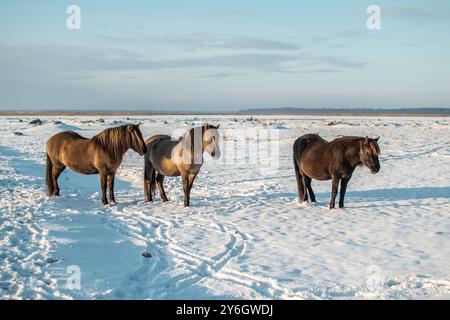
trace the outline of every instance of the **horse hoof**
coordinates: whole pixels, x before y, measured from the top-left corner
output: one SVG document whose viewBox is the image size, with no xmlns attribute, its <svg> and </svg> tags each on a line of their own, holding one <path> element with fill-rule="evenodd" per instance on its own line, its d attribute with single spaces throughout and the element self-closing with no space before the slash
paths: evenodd
<svg viewBox="0 0 450 320">
<path fill-rule="evenodd" d="M 316 202 L 312 202 L 311 201 L 310 206 L 315 207 L 317 203 Z"/>
<path fill-rule="evenodd" d="M 302 201 L 304 202 L 300 202 L 300 206 L 307 208 L 310 206 L 308 202 L 309 201 Z"/>
</svg>

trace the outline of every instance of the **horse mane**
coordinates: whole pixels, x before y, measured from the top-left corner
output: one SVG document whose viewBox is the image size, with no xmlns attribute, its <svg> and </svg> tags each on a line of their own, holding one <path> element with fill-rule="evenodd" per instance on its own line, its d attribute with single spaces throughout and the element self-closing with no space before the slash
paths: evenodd
<svg viewBox="0 0 450 320">
<path fill-rule="evenodd" d="M 123 156 L 124 153 L 128 150 L 132 143 L 130 134 L 128 134 L 127 125 L 124 125 L 116 127 L 110 128 L 104 130 L 92 138 L 92 140 L 98 143 L 109 156 L 113 159 L 117 159 Z"/>
<path fill-rule="evenodd" d="M 370 141 L 373 142 L 375 146 L 375 148 L 377 155 L 380 155 L 381 153 L 378 143 L 379 142 L 373 139 Z"/>
<path fill-rule="evenodd" d="M 179 141 L 185 140 L 188 136 L 189 137 L 192 139 L 193 142 L 195 131 L 196 130 L 202 130 L 202 137 L 207 130 L 212 129 L 218 129 L 218 126 L 208 125 L 210 124 L 203 124 L 205 125 L 193 127 L 185 132 L 179 139 Z"/>
<path fill-rule="evenodd" d="M 205 131 L 205 126 L 195 126 L 197 127 L 193 127 L 188 130 L 178 139 L 179 143 L 183 143 L 184 144 L 188 142 L 189 140 L 191 150 L 193 153 L 195 142 L 195 130 L 202 130 L 202 134 L 201 136 L 203 140 L 203 135 Z"/>
<path fill-rule="evenodd" d="M 346 140 L 360 140 L 365 139 L 364 137 L 352 136 L 340 136 L 335 140 L 341 140 L 339 139 Z"/>
<path fill-rule="evenodd" d="M 351 136 L 341 136 L 334 140 L 343 141 L 347 140 L 352 141 L 360 141 L 366 139 L 365 137 Z M 380 149 L 377 140 L 369 138 L 369 146 L 370 148 L 373 142 L 375 149 L 375 150 L 378 155 L 380 154 Z"/>
<path fill-rule="evenodd" d="M 207 124 L 203 124 L 205 125 L 197 126 L 193 127 L 188 130 L 178 139 L 178 143 L 179 143 L 183 144 L 183 148 L 189 146 L 190 150 L 191 162 L 195 155 L 195 148 L 197 145 L 195 139 L 195 134 L 196 130 L 201 130 L 201 136 L 200 145 L 202 145 L 205 132 L 210 129 L 216 129 L 216 130 L 220 127 Z M 203 150 L 203 145 L 202 148 Z"/>
</svg>

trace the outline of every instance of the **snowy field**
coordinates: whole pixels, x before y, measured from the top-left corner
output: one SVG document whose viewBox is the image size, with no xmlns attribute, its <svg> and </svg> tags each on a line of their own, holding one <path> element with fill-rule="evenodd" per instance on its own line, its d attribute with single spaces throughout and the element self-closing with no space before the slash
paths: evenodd
<svg viewBox="0 0 450 320">
<path fill-rule="evenodd" d="M 41 117 L 42 125 L 28 124 L 33 118 L 22 116 L 0 117 L 0 297 L 26 299 L 329 299 L 450 299 L 450 118 L 405 118 L 259 117 L 250 121 L 247 117 L 217 116 L 196 118 L 192 116 L 104 117 L 105 123 L 97 121 L 98 117 Z M 89 137 L 108 127 L 125 123 L 142 121 L 141 129 L 145 137 L 160 133 L 170 134 L 176 129 L 184 129 L 205 120 L 212 124 L 220 123 L 227 142 L 252 141 L 252 136 L 245 137 L 234 128 L 250 132 L 272 129 L 277 133 L 265 141 L 274 150 L 279 150 L 278 164 L 269 166 L 246 161 L 247 155 L 239 150 L 244 144 L 235 143 L 236 159 L 207 160 L 193 188 L 190 208 L 184 208 L 180 178 L 165 178 L 168 203 L 145 203 L 142 186 L 143 158 L 130 150 L 126 155 L 116 179 L 116 206 L 101 206 L 98 176 L 77 175 L 67 170 L 60 176 L 61 198 L 47 198 L 44 184 L 45 144 L 50 136 L 64 130 L 74 130 Z M 358 168 L 350 182 L 346 199 L 346 210 L 327 210 L 332 183 L 312 181 L 319 202 L 314 208 L 298 205 L 295 177 L 292 162 L 292 143 L 304 133 L 319 133 L 327 140 L 339 135 L 380 136 L 381 172 L 373 176 L 367 168 Z"/>
</svg>

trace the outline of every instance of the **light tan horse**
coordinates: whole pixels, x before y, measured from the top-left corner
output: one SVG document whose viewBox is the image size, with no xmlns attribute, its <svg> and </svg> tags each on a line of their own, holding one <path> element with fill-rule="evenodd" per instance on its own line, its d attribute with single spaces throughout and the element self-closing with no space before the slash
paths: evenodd
<svg viewBox="0 0 450 320">
<path fill-rule="evenodd" d="M 64 171 L 66 167 L 78 173 L 85 174 L 99 174 L 102 194 L 102 204 L 108 204 L 106 196 L 107 184 L 109 189 L 110 202 L 115 203 L 114 190 L 114 180 L 116 171 L 121 163 L 124 154 L 131 148 L 142 156 L 147 150 L 141 133 L 138 125 L 130 124 L 104 130 L 92 138 L 85 138 L 75 132 L 67 131 L 59 133 L 51 137 L 47 142 L 46 181 L 49 196 L 59 196 L 60 189 L 57 181 L 60 174 Z"/>
<path fill-rule="evenodd" d="M 206 124 L 204 126 L 192 128 L 179 139 L 174 141 L 169 135 L 158 135 L 150 137 L 146 141 L 148 151 L 145 156 L 144 191 L 147 202 L 153 201 L 153 193 L 157 183 L 161 199 L 164 202 L 168 201 L 163 185 L 165 176 L 181 176 L 184 193 L 184 206 L 190 206 L 190 193 L 195 179 L 203 164 L 203 156 L 204 152 L 209 153 L 214 160 L 220 158 L 220 152 L 218 142 L 219 135 L 218 131 L 219 127 Z"/>
</svg>

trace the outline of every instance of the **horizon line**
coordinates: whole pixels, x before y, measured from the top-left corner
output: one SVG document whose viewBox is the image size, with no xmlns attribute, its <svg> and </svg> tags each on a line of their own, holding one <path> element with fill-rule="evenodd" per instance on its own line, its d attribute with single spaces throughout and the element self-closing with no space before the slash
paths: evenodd
<svg viewBox="0 0 450 320">
<path fill-rule="evenodd" d="M 95 110 L 63 110 L 59 109 L 39 110 L 0 110 L 0 116 L 40 116 L 59 116 L 63 115 L 70 116 L 144 116 L 178 115 L 183 116 L 207 115 L 211 116 L 218 115 L 241 116 L 249 116 L 253 115 L 258 116 L 283 115 L 326 116 L 439 116 L 450 117 L 450 107 L 433 107 L 411 108 L 397 108 L 393 109 L 389 108 L 307 108 L 285 107 L 278 108 L 250 108 L 233 111 L 206 111 L 202 110 L 192 111 L 156 111 L 134 110 L 105 110 L 101 109 Z"/>
</svg>

